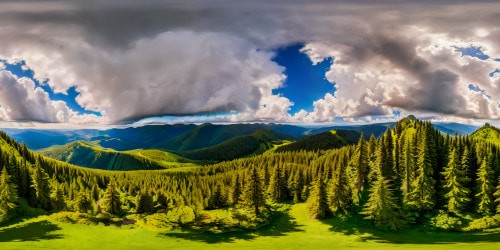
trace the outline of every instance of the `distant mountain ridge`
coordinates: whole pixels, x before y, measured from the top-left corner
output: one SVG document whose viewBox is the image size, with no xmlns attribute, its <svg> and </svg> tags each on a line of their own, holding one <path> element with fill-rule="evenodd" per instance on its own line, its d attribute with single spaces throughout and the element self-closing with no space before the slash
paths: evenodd
<svg viewBox="0 0 500 250">
<path fill-rule="evenodd" d="M 90 129 L 72 130 L 48 130 L 26 129 L 4 129 L 8 135 L 21 143 L 26 143 L 29 149 L 37 150 L 57 145 L 63 145 L 77 141 L 86 141 L 103 147 L 122 151 L 140 148 L 154 148 L 180 152 L 198 150 L 216 145 L 239 136 L 246 136 L 261 130 L 270 131 L 280 135 L 279 139 L 300 140 L 312 135 L 334 130 L 352 130 L 369 136 L 373 134 L 377 137 L 386 131 L 387 127 L 395 127 L 395 122 L 360 125 L 344 125 L 323 127 L 319 128 L 277 124 L 235 124 L 221 125 L 208 123 L 199 125 L 189 124 L 163 125 L 149 125 L 140 127 L 116 128 L 105 130 Z M 469 134 L 478 128 L 476 126 L 454 123 L 437 123 L 436 128 L 444 133 L 453 134 Z"/>
</svg>

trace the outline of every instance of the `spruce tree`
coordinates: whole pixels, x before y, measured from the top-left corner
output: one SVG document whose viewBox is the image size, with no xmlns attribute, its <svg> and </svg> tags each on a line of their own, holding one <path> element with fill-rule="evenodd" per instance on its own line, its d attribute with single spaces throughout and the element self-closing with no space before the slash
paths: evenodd
<svg viewBox="0 0 500 250">
<path fill-rule="evenodd" d="M 242 189 L 240 179 L 239 173 L 238 175 L 237 173 L 233 179 L 231 187 L 232 189 L 230 195 L 231 195 L 230 199 L 233 205 L 237 205 L 240 201 L 242 193 Z"/>
<path fill-rule="evenodd" d="M 51 192 L 51 188 L 48 175 L 42 167 L 37 163 L 31 178 L 32 180 L 32 187 L 34 191 L 36 205 L 41 208 L 47 210 L 51 210 L 51 202 L 50 198 Z"/>
<path fill-rule="evenodd" d="M 227 200 L 227 199 L 224 193 L 223 186 L 220 182 L 219 184 L 217 184 L 216 188 L 209 200 L 208 207 L 211 209 L 218 209 L 226 207 L 228 203 Z"/>
<path fill-rule="evenodd" d="M 360 138 L 356 147 L 352 162 L 353 171 L 352 175 L 352 184 L 354 185 L 353 192 L 353 199 L 356 204 L 359 204 L 362 199 L 362 192 L 364 191 L 365 185 L 367 181 L 368 175 L 368 164 L 367 146 L 363 134 L 361 134 Z"/>
<path fill-rule="evenodd" d="M 13 212 L 16 207 L 17 199 L 17 193 L 16 186 L 12 183 L 5 167 L 3 167 L 0 177 L 0 224 L 6 221 L 11 217 Z"/>
<path fill-rule="evenodd" d="M 369 198 L 362 211 L 361 210 L 361 214 L 365 215 L 365 218 L 372 220 L 376 226 L 381 227 L 389 228 L 394 230 L 402 227 L 405 223 L 402 218 L 401 211 L 398 207 L 397 200 L 394 196 L 393 191 L 390 186 L 390 182 L 384 178 L 381 174 L 378 173 L 376 179 L 373 183 L 369 191 Z"/>
<path fill-rule="evenodd" d="M 92 205 L 91 201 L 89 197 L 86 193 L 83 192 L 79 194 L 75 205 L 76 205 L 76 209 L 77 211 L 82 213 L 86 213 L 91 210 L 92 210 Z"/>
<path fill-rule="evenodd" d="M 282 170 L 282 169 L 279 164 L 274 167 L 274 170 L 271 176 L 270 183 L 269 182 L 268 192 L 269 196 L 273 201 L 277 202 L 282 201 L 286 199 L 286 182 L 283 175 Z"/>
<path fill-rule="evenodd" d="M 140 214 L 143 213 L 149 213 L 154 212 L 154 205 L 153 198 L 149 192 L 147 191 L 142 191 L 137 195 L 136 200 L 136 212 Z"/>
<path fill-rule="evenodd" d="M 260 208 L 265 205 L 265 197 L 264 190 L 262 184 L 261 178 L 257 169 L 254 164 L 247 173 L 247 177 L 245 181 L 245 186 L 242 196 L 244 205 L 253 208 L 256 215 L 260 214 Z"/>
<path fill-rule="evenodd" d="M 464 209 L 470 201 L 469 194 L 470 190 L 465 186 L 467 179 L 466 172 L 463 170 L 461 168 L 460 158 L 457 150 L 454 148 L 449 154 L 448 164 L 442 173 L 444 177 L 444 183 L 443 188 L 445 191 L 445 197 L 447 200 L 447 208 L 449 212 L 456 214 L 460 214 Z"/>
<path fill-rule="evenodd" d="M 408 204 L 421 211 L 424 210 L 430 210 L 434 207 L 435 203 L 435 189 L 434 168 L 433 164 L 434 164 L 432 149 L 431 148 L 433 143 L 428 130 L 431 128 L 428 128 L 423 130 L 422 138 L 418 149 L 419 155 L 417 161 L 417 173 L 415 178 L 412 184 L 412 191 L 408 197 Z"/>
<path fill-rule="evenodd" d="M 497 203 L 496 209 L 496 213 L 499 214 L 500 214 L 500 177 L 498 180 L 498 186 L 496 188 L 496 192 L 494 194 L 496 205 Z"/>
<path fill-rule="evenodd" d="M 336 213 L 342 211 L 346 211 L 351 203 L 351 195 L 349 187 L 349 183 L 343 167 L 342 166 L 338 166 L 332 179 L 330 184 L 328 196 L 328 202 L 330 209 L 332 213 Z"/>
<path fill-rule="evenodd" d="M 50 197 L 51 199 L 52 205 L 52 209 L 56 210 L 54 211 L 59 211 L 67 209 L 66 208 L 66 203 L 64 195 L 61 189 L 56 185 L 54 185 L 54 188 L 52 193 Z"/>
<path fill-rule="evenodd" d="M 477 186 L 478 193 L 475 195 L 478 201 L 477 212 L 483 215 L 491 215 L 494 210 L 494 202 L 493 198 L 494 188 L 492 179 L 494 174 L 491 168 L 489 160 L 492 157 L 485 156 L 478 170 L 477 175 L 477 180 L 476 180 L 478 187 Z"/>
<path fill-rule="evenodd" d="M 327 198 L 326 187 L 323 179 L 320 174 L 314 183 L 309 197 L 307 201 L 309 213 L 312 218 L 317 219 L 321 219 L 326 217 L 330 213 Z"/>
<path fill-rule="evenodd" d="M 114 180 L 111 180 L 109 183 L 103 198 L 102 203 L 102 208 L 107 212 L 111 214 L 117 215 L 120 213 L 121 209 L 121 204 L 120 195 L 117 189 L 116 188 L 116 184 Z"/>
</svg>

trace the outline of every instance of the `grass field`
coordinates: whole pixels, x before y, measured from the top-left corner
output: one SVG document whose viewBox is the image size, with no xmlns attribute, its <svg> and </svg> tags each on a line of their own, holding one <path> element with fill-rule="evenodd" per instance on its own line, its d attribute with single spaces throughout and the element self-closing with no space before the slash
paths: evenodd
<svg viewBox="0 0 500 250">
<path fill-rule="evenodd" d="M 322 222 L 310 219 L 305 208 L 305 204 L 293 205 L 289 212 L 284 214 L 275 223 L 257 231 L 249 232 L 237 232 L 220 234 L 179 231 L 156 231 L 139 228 L 124 228 L 61 223 L 44 216 L 11 225 L 0 229 L 0 250 L 13 249 L 162 249 L 301 249 L 413 249 L 438 250 L 454 249 L 476 249 L 487 250 L 500 249 L 500 230 L 480 233 L 446 233 L 410 231 L 384 232 L 368 229 L 355 229 L 336 219 L 327 220 Z"/>
</svg>

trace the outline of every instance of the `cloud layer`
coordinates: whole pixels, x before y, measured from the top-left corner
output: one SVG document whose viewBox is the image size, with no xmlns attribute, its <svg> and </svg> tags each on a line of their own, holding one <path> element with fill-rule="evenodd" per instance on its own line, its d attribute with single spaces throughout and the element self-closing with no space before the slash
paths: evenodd
<svg viewBox="0 0 500 250">
<path fill-rule="evenodd" d="M 500 65 L 494 58 L 500 58 L 499 3 L 478 0 L 472 4 L 465 1 L 439 1 L 416 3 L 409 1 L 339 1 L 275 2 L 213 1 L 168 2 L 147 1 L 140 4 L 133 1 L 51 1 L 24 3 L 0 2 L 0 57 L 11 61 L 22 60 L 35 72 L 35 78 L 48 84 L 56 92 L 64 92 L 74 85 L 80 94 L 76 100 L 84 109 L 102 112 L 103 119 L 114 124 L 153 116 L 205 114 L 227 112 L 222 119 L 230 121 L 331 122 L 337 117 L 355 117 L 390 116 L 394 110 L 468 118 L 499 119 L 500 74 L 489 76 Z M 315 102 L 313 112 L 288 113 L 292 102 L 285 97 L 272 94 L 272 90 L 281 87 L 285 80 L 284 69 L 272 61 L 273 49 L 298 42 L 306 44 L 303 50 L 314 64 L 330 56 L 335 59 L 325 77 L 338 89 L 333 95 L 329 93 Z M 3 94 L 0 103 L 9 103 L 10 112 L 2 110 L 2 120 L 29 120 L 49 122 L 79 122 L 83 121 L 63 104 L 41 98 L 45 102 L 35 111 L 29 110 L 24 102 L 14 102 L 8 96 L 18 96 L 21 101 L 28 91 L 44 93 L 18 79 L 12 80 L 2 72 L 1 85 Z M 479 46 L 491 58 L 486 60 L 463 56 L 455 48 L 472 46 Z M 482 89 L 485 93 L 469 90 L 470 83 Z"/>
</svg>

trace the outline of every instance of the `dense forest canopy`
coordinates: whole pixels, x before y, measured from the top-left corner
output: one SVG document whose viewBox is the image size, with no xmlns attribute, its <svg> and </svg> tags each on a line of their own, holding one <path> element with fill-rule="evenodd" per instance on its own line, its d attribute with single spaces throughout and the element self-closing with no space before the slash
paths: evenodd
<svg viewBox="0 0 500 250">
<path fill-rule="evenodd" d="M 271 204 L 285 202 L 307 202 L 311 216 L 319 219 L 330 216 L 360 215 L 378 227 L 393 229 L 425 223 L 430 216 L 436 216 L 437 210 L 443 213 L 447 221 L 471 221 L 500 214 L 500 151 L 497 144 L 469 136 L 449 136 L 438 131 L 428 122 L 408 118 L 402 120 L 379 137 L 360 135 L 356 144 L 330 150 L 273 152 L 204 166 L 192 171 L 172 172 L 163 170 L 147 171 L 107 171 L 83 168 L 58 161 L 33 153 L 1 132 L 0 163 L 3 169 L 0 181 L 0 222 L 26 214 L 26 206 L 52 212 L 64 210 L 95 214 L 105 214 L 118 217 L 133 213 L 144 214 L 176 212 L 186 214 L 194 214 L 192 220 L 179 220 L 179 223 L 203 219 L 198 216 L 205 210 L 233 208 L 244 209 L 258 217 L 273 209 Z"/>
</svg>

